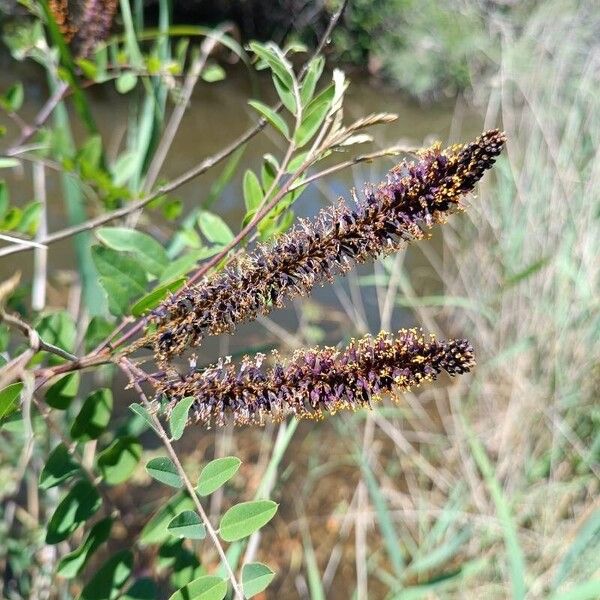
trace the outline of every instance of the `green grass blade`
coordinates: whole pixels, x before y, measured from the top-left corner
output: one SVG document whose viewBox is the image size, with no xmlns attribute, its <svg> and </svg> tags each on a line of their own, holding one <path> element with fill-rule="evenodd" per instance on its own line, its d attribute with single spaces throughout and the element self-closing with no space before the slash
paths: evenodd
<svg viewBox="0 0 600 600">
<path fill-rule="evenodd" d="M 502 529 L 511 581 L 512 595 L 513 600 L 523 600 L 526 594 L 525 573 L 525 562 L 523 552 L 519 542 L 516 527 L 512 517 L 511 511 L 502 489 L 495 475 L 493 466 L 488 457 L 482 444 L 477 438 L 463 415 L 460 416 L 466 433 L 473 457 L 483 477 L 495 506 Z"/>
</svg>

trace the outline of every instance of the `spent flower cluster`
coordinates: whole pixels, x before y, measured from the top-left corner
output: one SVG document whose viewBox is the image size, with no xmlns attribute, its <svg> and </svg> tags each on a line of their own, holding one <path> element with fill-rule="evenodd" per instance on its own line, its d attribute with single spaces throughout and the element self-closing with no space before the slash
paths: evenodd
<svg viewBox="0 0 600 600">
<path fill-rule="evenodd" d="M 185 377 L 163 382 L 157 390 L 169 398 L 168 412 L 184 397 L 194 397 L 191 411 L 192 419 L 205 426 L 225 424 L 228 415 L 236 425 L 263 425 L 267 416 L 278 422 L 291 414 L 298 418 L 320 419 L 327 413 L 333 414 L 342 409 L 356 410 L 367 407 L 383 393 L 406 391 L 426 381 L 433 381 L 443 370 L 451 376 L 467 372 L 474 364 L 473 349 L 466 340 L 437 341 L 431 335 L 428 340 L 416 330 L 402 330 L 395 336 L 382 332 L 376 337 L 367 336 L 353 341 L 342 350 L 331 347 L 298 350 L 287 364 L 274 352 L 272 367 L 264 368 L 265 355 L 259 354 L 252 358 L 246 357 L 238 367 L 228 360 L 221 360 L 215 365 L 199 370 L 192 369 Z"/>
<path fill-rule="evenodd" d="M 290 298 L 308 294 L 315 285 L 347 272 L 358 263 L 397 251 L 408 241 L 425 239 L 429 228 L 444 221 L 451 212 L 460 208 L 460 198 L 473 190 L 476 183 L 493 164 L 503 147 L 505 135 L 497 130 L 490 130 L 469 144 L 452 146 L 443 150 L 437 145 L 420 152 L 418 161 L 401 163 L 391 170 L 386 182 L 371 190 L 352 208 L 340 200 L 338 204 L 321 211 L 314 220 L 302 221 L 288 233 L 281 236 L 272 244 L 259 244 L 253 252 L 240 254 L 223 270 L 169 298 L 153 312 L 151 320 L 157 328 L 137 345 L 152 346 L 157 359 L 161 364 L 190 347 L 198 346 L 204 337 L 226 333 L 232 333 L 237 325 L 282 306 Z"/>
</svg>

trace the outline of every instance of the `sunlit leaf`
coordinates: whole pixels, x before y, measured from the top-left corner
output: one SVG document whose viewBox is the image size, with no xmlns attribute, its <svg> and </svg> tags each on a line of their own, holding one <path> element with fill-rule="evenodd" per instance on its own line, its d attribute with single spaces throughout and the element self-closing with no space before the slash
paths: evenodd
<svg viewBox="0 0 600 600">
<path fill-rule="evenodd" d="M 79 387 L 80 375 L 77 371 L 66 375 L 50 386 L 45 395 L 46 402 L 49 406 L 56 409 L 65 410 L 70 404 L 76 395 Z"/>
<path fill-rule="evenodd" d="M 97 456 L 97 466 L 103 477 L 105 482 L 110 485 L 116 485 L 127 480 L 135 469 L 141 458 L 142 452 L 142 446 L 136 438 L 131 436 L 124 436 L 118 438 Z"/>
<path fill-rule="evenodd" d="M 200 211 L 198 218 L 198 224 L 202 233 L 209 242 L 225 245 L 232 241 L 234 236 L 229 227 L 219 216 L 207 211 Z"/>
<path fill-rule="evenodd" d="M 250 535 L 262 527 L 271 520 L 277 511 L 278 506 L 275 502 L 268 500 L 259 500 L 240 503 L 227 510 L 221 519 L 219 527 L 219 534 L 224 541 L 231 542 L 241 539 Z"/>
<path fill-rule="evenodd" d="M 130 228 L 122 227 L 103 227 L 96 230 L 96 235 L 105 245 L 114 250 L 132 252 L 139 259 L 146 270 L 155 276 L 159 276 L 169 262 L 163 246 L 150 236 L 142 232 Z"/>
<path fill-rule="evenodd" d="M 266 564 L 258 563 L 249 563 L 244 565 L 242 571 L 242 582 L 244 595 L 249 598 L 265 590 L 276 575 Z"/>
<path fill-rule="evenodd" d="M 139 540 L 141 545 L 159 544 L 170 538 L 170 535 L 167 528 L 172 519 L 185 510 L 192 510 L 194 506 L 193 502 L 189 496 L 183 493 L 179 493 L 172 498 L 155 513 L 144 527 L 140 535 Z"/>
<path fill-rule="evenodd" d="M 144 296 L 131 307 L 131 314 L 136 317 L 138 317 L 158 306 L 162 301 L 170 292 L 174 292 L 180 288 L 187 279 L 184 277 L 179 277 L 173 281 L 160 285 Z"/>
<path fill-rule="evenodd" d="M 207 496 L 211 494 L 236 474 L 242 462 L 239 458 L 230 456 L 216 459 L 208 463 L 201 472 L 199 477 L 196 489 L 201 496 Z"/>
<path fill-rule="evenodd" d="M 282 117 L 267 105 L 259 101 L 249 99 L 248 104 L 256 110 L 274 127 L 287 139 L 289 139 L 289 129 L 287 124 Z"/>
<path fill-rule="evenodd" d="M 19 382 L 10 385 L 0 390 L 0 421 L 7 417 L 17 410 L 20 393 L 23 387 L 23 383 Z"/>
<path fill-rule="evenodd" d="M 194 401 L 194 397 L 185 397 L 178 402 L 173 409 L 169 418 L 169 424 L 171 433 L 171 437 L 175 440 L 179 440 L 183 434 L 188 418 L 188 413 L 190 408 Z"/>
<path fill-rule="evenodd" d="M 203 576 L 189 583 L 170 596 L 168 600 L 222 600 L 225 596 L 227 592 L 227 585 L 226 581 L 218 577 L 212 576 Z"/>
<path fill-rule="evenodd" d="M 204 539 L 206 535 L 206 529 L 200 517 L 195 511 L 188 510 L 181 513 L 171 520 L 168 526 L 169 532 L 176 537 L 192 539 Z"/>
<path fill-rule="evenodd" d="M 122 74 L 116 79 L 115 86 L 118 92 L 122 94 L 125 94 L 134 89 L 137 83 L 138 79 L 137 75 L 131 72 L 127 72 Z"/>
<path fill-rule="evenodd" d="M 181 488 L 183 486 L 183 482 L 179 473 L 178 472 L 176 467 L 172 460 L 166 457 L 158 457 L 150 460 L 146 465 L 146 469 L 150 476 L 156 480 L 166 485 L 177 488 Z"/>
</svg>

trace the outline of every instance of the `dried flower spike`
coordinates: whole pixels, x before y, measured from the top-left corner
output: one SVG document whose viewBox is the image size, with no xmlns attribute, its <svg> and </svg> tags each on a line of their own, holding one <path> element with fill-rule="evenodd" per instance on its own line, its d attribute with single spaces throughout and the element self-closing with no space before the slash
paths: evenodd
<svg viewBox="0 0 600 600">
<path fill-rule="evenodd" d="M 253 319 L 283 305 L 291 297 L 308 294 L 316 284 L 348 271 L 359 262 L 396 251 L 409 241 L 424 239 L 430 226 L 444 221 L 451 212 L 460 207 L 459 201 L 463 195 L 473 190 L 476 183 L 493 164 L 505 141 L 504 133 L 494 130 L 485 133 L 472 143 L 443 150 L 437 145 L 420 153 L 420 160 L 416 162 L 402 162 L 389 173 L 387 182 L 368 192 L 352 210 L 341 201 L 335 206 L 325 209 L 312 221 L 302 221 L 294 228 L 271 244 L 259 244 L 253 252 L 241 255 L 222 271 L 168 299 L 154 312 L 151 320 L 156 324 L 156 332 L 141 341 L 138 345 L 152 345 L 158 361 L 162 363 L 189 347 L 197 345 L 207 336 L 233 332 L 237 324 Z"/>
<path fill-rule="evenodd" d="M 264 355 L 244 359 L 240 366 L 221 360 L 218 364 L 199 371 L 194 370 L 184 378 L 162 383 L 157 390 L 157 394 L 166 394 L 169 401 L 168 412 L 184 397 L 192 396 L 195 400 L 190 412 L 191 419 L 205 426 L 222 425 L 230 418 L 236 425 L 263 425 L 268 416 L 278 422 L 290 414 L 300 418 L 321 419 L 325 413 L 333 414 L 342 409 L 356 410 L 367 407 L 382 394 L 388 392 L 398 393 L 435 379 L 443 370 L 451 376 L 468 372 L 474 363 L 472 346 L 465 340 L 436 341 L 432 336 L 427 340 L 416 330 L 401 330 L 396 336 L 382 332 L 376 337 L 367 336 L 340 350 L 329 347 L 298 350 L 286 365 L 275 352 L 275 364 L 269 368 L 263 367 Z"/>
<path fill-rule="evenodd" d="M 117 0 L 84 0 L 77 2 L 66 0 L 50 0 L 49 8 L 61 32 L 67 41 L 71 43 L 74 51 L 78 57 L 84 57 L 89 55 L 97 44 L 107 38 L 111 28 L 113 19 L 117 6 Z"/>
</svg>

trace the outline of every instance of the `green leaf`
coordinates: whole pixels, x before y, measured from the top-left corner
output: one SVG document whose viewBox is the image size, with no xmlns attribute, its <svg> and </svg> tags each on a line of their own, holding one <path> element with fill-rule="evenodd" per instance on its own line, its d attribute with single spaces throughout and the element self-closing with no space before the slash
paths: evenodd
<svg viewBox="0 0 600 600">
<path fill-rule="evenodd" d="M 249 168 L 244 174 L 243 185 L 243 192 L 246 209 L 249 211 L 254 211 L 259 207 L 263 199 L 263 192 L 257 177 Z"/>
<path fill-rule="evenodd" d="M 98 67 L 91 61 L 84 58 L 80 58 L 76 60 L 77 67 L 78 65 L 84 76 L 92 81 L 95 81 L 98 75 Z"/>
<path fill-rule="evenodd" d="M 146 469 L 150 476 L 156 480 L 166 485 L 177 488 L 181 488 L 183 483 L 175 465 L 172 460 L 167 457 L 158 457 L 150 460 L 146 465 Z"/>
<path fill-rule="evenodd" d="M 0 180 L 0 219 L 2 219 L 7 211 L 9 206 L 9 192 L 7 184 L 4 180 Z"/>
<path fill-rule="evenodd" d="M 331 107 L 334 93 L 334 86 L 329 86 L 307 106 L 305 113 L 300 126 L 294 134 L 294 140 L 298 148 L 303 146 L 310 141 L 320 128 L 327 114 Z"/>
<path fill-rule="evenodd" d="M 65 410 L 70 404 L 77 393 L 80 379 L 80 375 L 77 371 L 66 375 L 53 384 L 46 392 L 45 396 L 46 402 L 50 407 L 61 410 Z"/>
<path fill-rule="evenodd" d="M 19 382 L 10 385 L 0 391 L 0 421 L 1 421 L 17 410 L 20 393 L 23 388 L 23 383 Z"/>
<path fill-rule="evenodd" d="M 76 334 L 75 324 L 71 316 L 66 311 L 59 311 L 43 317 L 36 326 L 36 330 L 44 341 L 48 342 L 68 351 L 73 351 L 75 342 Z M 58 359 L 52 354 L 49 359 L 54 360 L 65 361 L 62 358 Z"/>
<path fill-rule="evenodd" d="M 5 168 L 13 168 L 18 166 L 21 164 L 19 160 L 15 158 L 7 157 L 0 157 L 0 169 Z"/>
<path fill-rule="evenodd" d="M 204 539 L 206 536 L 206 529 L 200 517 L 195 511 L 188 510 L 181 513 L 171 520 L 168 526 L 169 532 L 176 537 L 192 539 Z"/>
<path fill-rule="evenodd" d="M 250 535 L 262 527 L 271 520 L 277 511 L 278 506 L 275 502 L 268 500 L 259 500 L 240 503 L 227 510 L 221 519 L 219 527 L 219 534 L 224 541 L 231 542 L 241 539 Z"/>
<path fill-rule="evenodd" d="M 116 186 L 121 186 L 126 184 L 136 172 L 138 161 L 137 153 L 133 151 L 125 151 L 118 156 L 112 166 L 111 171 L 113 175 L 113 184 Z"/>
<path fill-rule="evenodd" d="M 129 72 L 121 74 L 116 80 L 115 85 L 118 92 L 122 94 L 125 94 L 132 90 L 136 86 L 138 78 L 134 73 Z"/>
<path fill-rule="evenodd" d="M 16 82 L 3 94 L 0 97 L 0 104 L 8 113 L 13 113 L 19 110 L 23 104 L 24 94 L 23 84 L 20 82 Z"/>
<path fill-rule="evenodd" d="M 324 57 L 320 56 L 312 59 L 310 63 L 300 90 L 300 96 L 303 106 L 306 106 L 312 99 L 316 85 L 322 74 L 325 62 Z"/>
<path fill-rule="evenodd" d="M 203 576 L 189 583 L 170 596 L 169 600 L 222 600 L 225 596 L 227 592 L 227 585 L 226 581 L 218 577 L 212 576 Z"/>
<path fill-rule="evenodd" d="M 128 579 L 132 571 L 133 565 L 133 553 L 128 550 L 124 550 L 117 553 L 107 560 L 85 586 L 79 596 L 79 600 L 111 600 L 115 598 L 119 595 L 119 591 Z"/>
<path fill-rule="evenodd" d="M 110 312 L 116 316 L 120 316 L 126 313 L 132 299 L 146 294 L 146 280 L 145 269 L 132 257 L 103 246 L 92 246 L 92 258 L 100 276 L 100 282 L 106 293 L 108 298 Z"/>
<path fill-rule="evenodd" d="M 132 252 L 141 262 L 146 270 L 153 275 L 158 277 L 168 263 L 168 258 L 163 246 L 150 236 L 142 232 L 130 228 L 122 227 L 104 227 L 96 230 L 96 235 L 105 245 L 114 250 Z"/>
<path fill-rule="evenodd" d="M 73 460 L 64 444 L 61 443 L 51 452 L 41 472 L 39 485 L 40 489 L 47 490 L 65 481 L 80 471 L 80 465 Z"/>
<path fill-rule="evenodd" d="M 154 431 L 158 433 L 156 426 L 154 424 L 150 414 L 146 408 L 142 405 L 138 403 L 132 403 L 129 407 L 131 411 L 143 419 Z"/>
<path fill-rule="evenodd" d="M 95 391 L 88 396 L 85 401 L 71 428 L 70 432 L 72 439 L 82 442 L 86 442 L 98 438 L 106 428 L 109 423 L 113 405 L 113 398 L 111 390 L 106 388 L 102 388 Z"/>
<path fill-rule="evenodd" d="M 131 314 L 136 317 L 139 317 L 159 305 L 169 292 L 173 292 L 179 289 L 186 280 L 186 277 L 180 277 L 172 281 L 161 285 L 160 285 L 144 296 L 131 307 Z"/>
<path fill-rule="evenodd" d="M 208 241 L 212 243 L 225 245 L 232 241 L 234 237 L 229 227 L 219 216 L 207 211 L 200 211 L 198 215 L 198 224 L 202 233 Z"/>
<path fill-rule="evenodd" d="M 158 593 L 156 585 L 150 578 L 145 577 L 137 580 L 132 584 L 121 598 L 120 600 L 156 600 L 158 597 Z"/>
<path fill-rule="evenodd" d="M 183 492 L 176 495 L 172 498 L 156 512 L 144 527 L 139 537 L 140 544 L 143 546 L 154 544 L 159 544 L 170 538 L 171 538 L 167 528 L 172 519 L 185 510 L 190 510 L 194 508 L 194 504 L 190 497 Z"/>
<path fill-rule="evenodd" d="M 226 74 L 224 70 L 220 65 L 216 64 L 211 64 L 206 67 L 202 72 L 201 76 L 203 80 L 209 83 L 217 82 L 225 79 Z"/>
<path fill-rule="evenodd" d="M 113 522 L 112 517 L 107 517 L 96 523 L 89 532 L 85 540 L 78 548 L 62 557 L 57 566 L 57 573 L 63 577 L 70 579 L 76 576 L 85 566 L 93 554 L 109 537 Z"/>
<path fill-rule="evenodd" d="M 262 102 L 254 100 L 249 100 L 248 104 L 256 110 L 274 127 L 287 139 L 289 139 L 289 129 L 287 124 L 283 118 L 271 108 Z"/>
<path fill-rule="evenodd" d="M 194 401 L 194 397 L 185 397 L 179 401 L 173 409 L 169 418 L 169 424 L 171 433 L 171 437 L 175 440 L 179 440 L 182 436 L 187 423 L 189 410 Z"/>
<path fill-rule="evenodd" d="M 249 598 L 265 590 L 276 575 L 266 564 L 258 563 L 249 563 L 244 565 L 242 571 L 242 583 L 244 595 Z"/>
<path fill-rule="evenodd" d="M 47 544 L 56 544 L 66 539 L 82 524 L 97 512 L 101 505 L 101 499 L 95 487 L 88 480 L 79 480 L 71 489 L 60 502 L 49 521 L 45 540 Z"/>
<path fill-rule="evenodd" d="M 127 480 L 135 469 L 141 458 L 142 452 L 142 446 L 136 438 L 131 436 L 124 436 L 118 438 L 97 456 L 97 466 L 102 475 L 105 482 L 109 485 L 116 485 Z"/>
<path fill-rule="evenodd" d="M 280 80 L 279 77 L 274 74 L 272 78 L 274 86 L 277 92 L 280 99 L 284 105 L 291 114 L 295 116 L 297 111 L 296 104 L 296 99 L 293 91 L 291 85 L 289 87 Z"/>
<path fill-rule="evenodd" d="M 201 496 L 207 496 L 211 494 L 236 474 L 242 462 L 239 458 L 230 456 L 216 459 L 208 463 L 203 469 L 200 474 L 196 489 Z"/>
<path fill-rule="evenodd" d="M 249 47 L 257 56 L 265 62 L 277 77 L 287 88 L 291 89 L 294 76 L 290 63 L 285 57 L 280 49 L 273 44 L 262 44 L 258 42 L 250 42 Z"/>
</svg>

